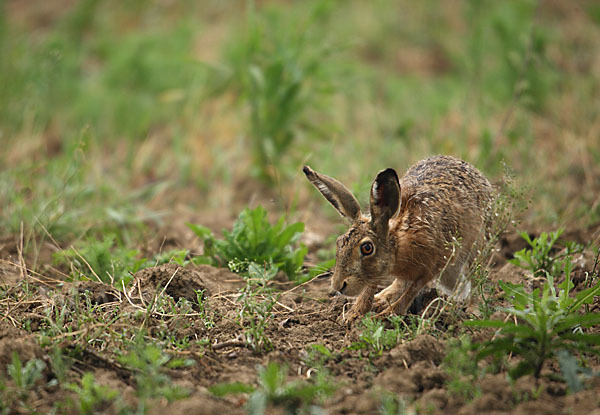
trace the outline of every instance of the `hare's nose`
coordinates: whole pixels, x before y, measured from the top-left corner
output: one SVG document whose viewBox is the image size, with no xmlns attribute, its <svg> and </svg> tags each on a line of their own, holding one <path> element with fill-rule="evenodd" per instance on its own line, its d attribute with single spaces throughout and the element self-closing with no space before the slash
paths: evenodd
<svg viewBox="0 0 600 415">
<path fill-rule="evenodd" d="M 344 281 L 341 288 L 340 288 L 339 292 L 342 293 L 343 293 L 346 287 L 347 287 L 347 283 L 348 282 Z"/>
</svg>

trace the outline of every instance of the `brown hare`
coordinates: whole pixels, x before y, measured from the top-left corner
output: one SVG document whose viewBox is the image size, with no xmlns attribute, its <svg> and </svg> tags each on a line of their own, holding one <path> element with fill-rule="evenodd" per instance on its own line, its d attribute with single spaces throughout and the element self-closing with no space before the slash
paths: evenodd
<svg viewBox="0 0 600 415">
<path fill-rule="evenodd" d="M 348 189 L 337 180 L 316 172 L 306 165 L 303 170 L 308 179 L 351 225 L 349 230 L 337 239 L 336 263 L 331 282 L 332 289 L 348 296 L 359 296 L 343 320 L 350 323 L 372 309 L 379 312 L 404 314 L 425 285 L 437 278 L 438 287 L 448 294 L 453 294 L 464 299 L 468 294 L 471 285 L 461 276 L 471 263 L 484 243 L 489 225 L 489 214 L 493 191 L 488 179 L 471 164 L 450 156 L 434 156 L 414 164 L 400 180 L 396 171 L 390 168 L 380 171 L 373 182 L 370 193 L 370 215 L 362 214 L 357 200 Z M 378 285 L 390 284 L 376 295 Z"/>
</svg>

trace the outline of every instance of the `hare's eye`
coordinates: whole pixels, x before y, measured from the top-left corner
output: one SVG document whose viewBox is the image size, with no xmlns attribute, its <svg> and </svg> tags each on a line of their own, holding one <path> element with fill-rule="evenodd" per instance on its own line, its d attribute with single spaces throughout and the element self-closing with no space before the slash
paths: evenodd
<svg viewBox="0 0 600 415">
<path fill-rule="evenodd" d="M 374 247 L 372 243 L 370 242 L 365 242 L 361 244 L 360 248 L 362 255 L 366 256 L 371 255 L 374 251 Z"/>
</svg>

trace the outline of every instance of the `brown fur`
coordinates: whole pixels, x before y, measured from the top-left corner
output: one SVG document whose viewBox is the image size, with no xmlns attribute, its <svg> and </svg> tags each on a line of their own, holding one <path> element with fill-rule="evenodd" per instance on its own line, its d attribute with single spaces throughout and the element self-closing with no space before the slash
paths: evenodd
<svg viewBox="0 0 600 415">
<path fill-rule="evenodd" d="M 492 200 L 492 187 L 487 179 L 472 165 L 450 156 L 432 156 L 413 165 L 399 181 L 395 170 L 387 169 L 378 174 L 371 188 L 370 216 L 362 215 L 355 197 L 339 182 L 305 167 L 304 171 L 309 179 L 340 213 L 352 223 L 350 230 L 337 239 L 336 265 L 332 279 L 332 288 L 345 294 L 360 296 L 345 320 L 350 321 L 370 311 L 376 287 L 393 279 L 392 284 L 375 296 L 375 310 L 387 310 L 397 313 L 404 313 L 424 286 L 438 276 L 441 287 L 450 292 L 456 289 L 463 266 L 471 263 L 485 239 L 489 208 Z M 371 241 L 375 252 L 366 256 L 361 253 L 361 244 Z"/>
</svg>

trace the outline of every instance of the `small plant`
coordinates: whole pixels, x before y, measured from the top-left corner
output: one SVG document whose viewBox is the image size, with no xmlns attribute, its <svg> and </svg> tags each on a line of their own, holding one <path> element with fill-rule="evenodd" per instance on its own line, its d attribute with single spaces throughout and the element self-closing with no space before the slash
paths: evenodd
<svg viewBox="0 0 600 415">
<path fill-rule="evenodd" d="M 115 238 L 111 235 L 106 235 L 102 240 L 88 239 L 86 243 L 82 244 L 79 249 L 73 248 L 59 252 L 54 256 L 55 262 L 70 265 L 73 278 L 77 280 L 99 280 L 105 283 L 113 285 L 118 288 L 122 286 L 121 281 L 126 285 L 131 279 L 130 272 L 133 273 L 137 272 L 147 260 L 135 260 L 138 253 L 136 250 L 129 250 L 116 246 Z"/>
<path fill-rule="evenodd" d="M 403 331 L 400 326 L 400 320 L 399 316 L 391 316 L 388 320 L 393 324 L 394 328 L 390 329 L 385 328 L 385 322 L 368 315 L 361 320 L 363 330 L 359 336 L 359 341 L 352 344 L 351 349 L 359 350 L 363 349 L 368 351 L 370 355 L 380 356 L 384 350 L 388 350 L 394 347 L 403 337 Z"/>
<path fill-rule="evenodd" d="M 261 7 L 257 9 L 250 0 L 247 4 L 247 19 L 241 31 L 226 49 L 224 64 L 219 66 L 220 71 L 215 73 L 220 90 L 237 93 L 246 112 L 249 147 L 252 152 L 255 172 L 258 177 L 270 185 L 275 184 L 281 173 L 280 168 L 299 136 L 308 131 L 312 137 L 323 134 L 318 125 L 318 120 L 322 113 L 328 110 L 325 99 L 333 90 L 331 68 L 327 68 L 327 61 L 335 49 L 324 40 L 322 32 L 317 34 L 315 23 L 326 16 L 330 8 L 320 5 L 311 9 L 309 18 L 298 18 L 297 13 L 289 15 L 283 14 L 276 8 Z"/>
<path fill-rule="evenodd" d="M 580 366 L 576 358 L 572 354 L 565 350 L 559 350 L 557 353 L 558 360 L 563 377 L 567 384 L 570 393 L 577 393 L 585 388 L 584 381 L 594 376 L 600 376 L 600 372 L 595 373 L 589 368 Z"/>
<path fill-rule="evenodd" d="M 72 365 L 72 361 L 70 357 L 63 354 L 63 350 L 57 346 L 52 348 L 50 356 L 50 366 L 55 377 L 55 382 L 60 383 L 66 382 L 68 372 Z"/>
<path fill-rule="evenodd" d="M 330 271 L 335 265 L 335 258 L 331 258 L 331 259 L 321 262 L 310 268 L 307 274 L 303 277 L 299 279 L 299 282 L 302 283 L 310 280 L 319 276 L 330 276 L 332 272 Z M 335 252 L 332 254 L 335 255 Z"/>
<path fill-rule="evenodd" d="M 277 297 L 273 293 L 272 289 L 265 284 L 274 276 L 276 269 L 267 265 L 262 267 L 255 263 L 249 263 L 245 286 L 240 292 L 237 302 L 241 304 L 238 321 L 244 332 L 244 336 L 246 343 L 256 352 L 271 350 L 273 344 L 266 334 L 266 329 L 272 317 L 273 312 L 273 308 L 277 301 Z"/>
<path fill-rule="evenodd" d="M 92 373 L 85 373 L 81 380 L 81 385 L 72 383 L 67 385 L 67 389 L 70 390 L 76 394 L 76 400 L 73 404 L 80 415 L 90 415 L 106 411 L 110 406 L 119 396 L 119 392 L 106 386 L 97 384 Z"/>
<path fill-rule="evenodd" d="M 318 344 L 312 344 L 308 346 L 305 352 L 304 362 L 310 367 L 322 368 L 327 361 L 331 360 L 334 356 L 332 352 L 325 346 L 317 343 Z"/>
<path fill-rule="evenodd" d="M 448 375 L 447 386 L 449 392 L 455 395 L 461 396 L 465 401 L 469 401 L 481 395 L 481 390 L 478 381 L 485 372 L 479 368 L 477 360 L 473 358 L 473 354 L 475 347 L 471 342 L 470 337 L 464 336 L 450 344 L 449 350 L 445 357 L 442 365 L 445 371 Z"/>
<path fill-rule="evenodd" d="M 573 243 L 567 243 L 565 252 L 558 255 L 552 256 L 551 251 L 559 238 L 562 234 L 564 230 L 560 229 L 556 231 L 548 233 L 542 232 L 539 237 L 532 239 L 527 232 L 520 232 L 521 237 L 528 243 L 529 248 L 525 248 L 515 253 L 513 259 L 508 261 L 522 268 L 527 269 L 532 272 L 534 276 L 545 276 L 548 274 L 555 276 L 559 275 L 562 270 L 564 260 L 571 256 L 574 252 L 579 252 L 583 249 L 580 245 Z"/>
<path fill-rule="evenodd" d="M 148 400 L 159 398 L 165 398 L 169 401 L 177 400 L 188 396 L 189 392 L 183 388 L 173 385 L 170 378 L 166 372 L 167 370 L 191 364 L 193 362 L 181 359 L 174 359 L 169 355 L 165 353 L 155 344 L 144 345 L 140 343 L 136 343 L 130 353 L 120 358 L 120 362 L 134 371 L 137 388 L 136 393 L 139 399 L 138 404 L 138 411 L 145 411 L 149 404 Z"/>
<path fill-rule="evenodd" d="M 28 402 L 30 393 L 35 387 L 37 382 L 42 379 L 42 372 L 46 367 L 45 363 L 38 359 L 29 360 L 24 366 L 16 351 L 13 351 L 11 362 L 7 366 L 7 372 L 12 383 L 8 381 L 4 378 L 4 373 L 0 373 L 0 414 L 5 414 L 14 413 L 17 406 L 23 411 L 27 413 L 34 412 Z"/>
<path fill-rule="evenodd" d="M 283 216 L 279 219 L 275 225 L 271 225 L 267 217 L 267 211 L 261 205 L 254 209 L 247 208 L 242 211 L 235 223 L 231 232 L 224 230 L 223 234 L 224 240 L 216 239 L 209 229 L 200 225 L 188 224 L 189 228 L 204 242 L 204 257 L 214 264 L 222 267 L 228 266 L 241 274 L 248 274 L 249 263 L 263 264 L 268 263 L 273 265 L 272 269 L 284 271 L 291 279 L 295 277 L 303 263 L 307 250 L 305 246 L 294 249 L 295 244 L 304 230 L 304 224 L 300 222 L 285 226 Z"/>
<path fill-rule="evenodd" d="M 157 266 L 168 263 L 175 263 L 181 266 L 186 266 L 189 262 L 188 258 L 190 253 L 188 250 L 170 250 L 172 251 L 162 252 L 154 256 L 153 261 L 148 264 L 144 264 L 144 266 Z M 140 269 L 144 267 L 138 268 Z"/>
<path fill-rule="evenodd" d="M 200 315 L 200 319 L 204 322 L 205 327 L 210 328 L 214 328 L 215 324 L 213 317 L 207 312 L 205 304 L 205 290 L 194 290 L 196 294 L 196 304 L 198 308 L 198 311 Z"/>
<path fill-rule="evenodd" d="M 403 399 L 395 394 L 389 392 L 385 392 L 382 396 L 381 401 L 381 406 L 379 414 L 383 415 L 404 415 L 408 413 L 406 404 Z"/>
<path fill-rule="evenodd" d="M 600 335 L 585 333 L 584 329 L 600 323 L 600 313 L 578 314 L 581 307 L 592 302 L 595 296 L 600 295 L 600 283 L 570 296 L 573 285 L 570 278 L 572 262 L 565 261 L 565 281 L 558 286 L 558 291 L 554 288 L 553 277 L 549 274 L 541 290 L 537 288 L 528 294 L 522 285 L 498 282 L 511 306 L 503 310 L 516 318 L 515 322 L 507 320 L 478 320 L 468 321 L 464 324 L 471 327 L 485 327 L 499 329 L 495 337 L 481 345 L 478 355 L 478 359 L 491 355 L 504 355 L 510 353 L 521 358 L 520 362 L 509 370 L 509 374 L 514 380 L 526 374 L 532 374 L 538 378 L 546 360 L 555 357 L 559 350 L 566 350 L 599 353 Z"/>
<path fill-rule="evenodd" d="M 240 383 L 214 385 L 209 390 L 217 396 L 223 396 L 229 394 L 250 393 L 246 406 L 247 411 L 249 415 L 264 415 L 269 406 L 280 407 L 285 415 L 308 414 L 315 413 L 316 407 L 314 402 L 325 398 L 335 392 L 335 387 L 324 378 L 317 376 L 314 383 L 303 381 L 286 382 L 286 376 L 287 368 L 271 361 L 266 367 L 259 368 L 258 378 L 259 388 Z"/>
<path fill-rule="evenodd" d="M 29 360 L 25 365 L 23 365 L 17 353 L 13 351 L 11 363 L 7 365 L 7 372 L 18 390 L 19 397 L 24 400 L 26 399 L 29 392 L 42 377 L 42 372 L 46 366 L 44 362 L 38 359 Z"/>
</svg>

